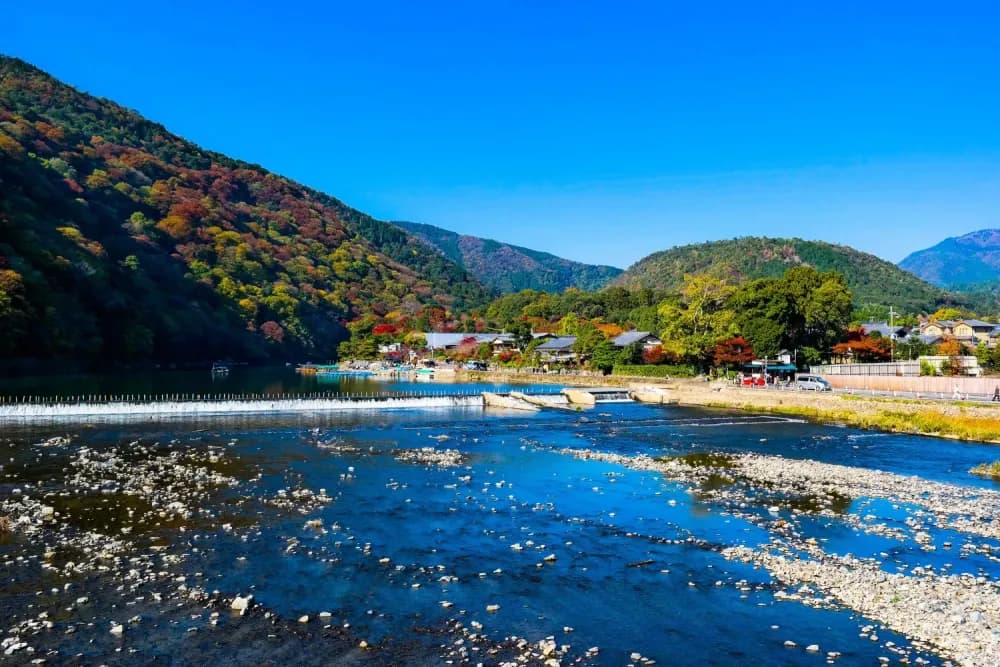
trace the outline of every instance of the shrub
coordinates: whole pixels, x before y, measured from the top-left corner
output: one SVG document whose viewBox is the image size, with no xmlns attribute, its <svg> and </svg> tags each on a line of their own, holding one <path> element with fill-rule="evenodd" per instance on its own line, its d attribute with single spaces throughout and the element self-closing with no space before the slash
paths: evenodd
<svg viewBox="0 0 1000 667">
<path fill-rule="evenodd" d="M 5 534 L 12 533 L 14 529 L 14 524 L 13 520 L 9 517 L 5 515 L 0 515 L 0 534 Z"/>
<path fill-rule="evenodd" d="M 970 469 L 970 473 L 985 477 L 990 477 L 994 479 L 1000 479 L 1000 461 L 996 461 L 990 464 L 984 463 Z"/>
<path fill-rule="evenodd" d="M 693 366 L 683 365 L 616 365 L 613 369 L 613 375 L 656 378 L 681 377 L 692 377 L 696 375 L 697 371 Z"/>
</svg>

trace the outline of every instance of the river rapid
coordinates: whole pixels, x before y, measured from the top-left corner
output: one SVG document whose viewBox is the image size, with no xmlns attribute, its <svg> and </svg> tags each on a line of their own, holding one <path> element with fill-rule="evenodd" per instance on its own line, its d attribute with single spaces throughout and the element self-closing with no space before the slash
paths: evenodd
<svg viewBox="0 0 1000 667">
<path fill-rule="evenodd" d="M 971 466 L 998 458 L 996 447 L 863 431 L 740 412 L 616 403 L 581 411 L 506 412 L 480 408 L 370 411 L 118 421 L 110 419 L 0 425 L 0 512 L 16 524 L 0 537 L 0 661 L 11 664 L 241 664 L 768 664 L 772 665 L 987 664 L 1000 646 L 998 485 L 967 474 Z M 950 644 L 916 622 L 940 611 L 947 634 L 966 633 Z M 857 591 L 869 583 L 888 599 L 873 602 Z M 848 572 L 865 574 L 856 581 L 836 576 Z M 803 563 L 830 569 L 805 573 Z"/>
</svg>

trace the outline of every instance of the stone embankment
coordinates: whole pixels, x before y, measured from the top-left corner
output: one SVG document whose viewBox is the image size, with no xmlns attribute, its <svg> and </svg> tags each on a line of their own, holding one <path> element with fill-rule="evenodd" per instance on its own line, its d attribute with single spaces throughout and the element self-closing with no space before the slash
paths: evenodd
<svg viewBox="0 0 1000 667">
<path fill-rule="evenodd" d="M 835 423 L 894 432 L 921 434 L 965 440 L 1000 443 L 1000 404 L 994 404 L 893 397 L 845 395 L 837 393 L 788 390 L 742 388 L 732 384 L 694 379 L 663 379 L 586 375 L 513 373 L 468 373 L 469 379 L 503 382 L 527 382 L 602 387 L 624 387 L 636 390 L 655 388 L 666 393 L 666 398 L 652 402 L 675 403 L 688 406 L 727 408 L 803 416 L 824 423 Z"/>
</svg>

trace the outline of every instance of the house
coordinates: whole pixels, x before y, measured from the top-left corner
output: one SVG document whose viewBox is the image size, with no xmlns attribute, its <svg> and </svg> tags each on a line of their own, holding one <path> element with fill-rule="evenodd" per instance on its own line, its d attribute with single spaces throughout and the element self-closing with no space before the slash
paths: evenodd
<svg viewBox="0 0 1000 667">
<path fill-rule="evenodd" d="M 964 319 L 955 321 L 952 328 L 954 337 L 960 340 L 966 340 L 975 345 L 981 342 L 989 343 L 992 334 L 1000 325 L 993 323 L 975 319 Z"/>
<path fill-rule="evenodd" d="M 636 344 L 641 345 L 643 350 L 648 350 L 662 345 L 662 341 L 656 336 L 648 332 L 641 331 L 637 331 L 633 329 L 622 333 L 612 339 L 612 343 L 618 348 L 623 348 Z"/>
<path fill-rule="evenodd" d="M 949 340 L 956 340 L 968 347 L 973 348 L 981 342 L 985 342 L 989 346 L 995 346 L 1000 336 L 1000 324 L 970 318 L 953 320 L 940 320 L 929 322 L 921 327 L 921 336 L 934 336 Z"/>
<path fill-rule="evenodd" d="M 922 325 L 920 331 L 921 335 L 944 337 L 953 335 L 953 331 L 954 321 L 950 320 L 935 320 Z"/>
<path fill-rule="evenodd" d="M 868 322 L 862 322 L 861 326 L 868 335 L 870 335 L 877 332 L 881 337 L 896 340 L 905 338 L 909 331 L 907 327 L 899 325 L 891 325 L 884 321 L 872 321 Z"/>
<path fill-rule="evenodd" d="M 938 334 L 918 333 L 915 329 L 904 339 L 910 342 L 918 341 L 924 344 L 935 346 L 945 342 L 946 338 L 942 335 Z"/>
<path fill-rule="evenodd" d="M 477 345 L 485 343 L 491 345 L 494 355 L 504 350 L 516 348 L 516 339 L 513 334 L 501 333 L 447 333 L 423 332 L 429 350 L 453 350 L 459 347 L 463 342 L 471 340 Z"/>
<path fill-rule="evenodd" d="M 534 349 L 542 362 L 559 362 L 572 361 L 577 358 L 576 352 L 572 349 L 577 340 L 577 336 L 561 336 L 549 339 Z"/>
</svg>

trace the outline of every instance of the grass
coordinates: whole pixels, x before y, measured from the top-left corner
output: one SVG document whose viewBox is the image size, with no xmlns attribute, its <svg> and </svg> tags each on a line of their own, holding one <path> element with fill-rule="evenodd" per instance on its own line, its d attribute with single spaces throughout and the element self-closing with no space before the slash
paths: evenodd
<svg viewBox="0 0 1000 667">
<path fill-rule="evenodd" d="M 909 405 L 927 405 L 927 400 L 923 399 L 880 396 L 867 396 L 863 394 L 840 394 L 839 397 L 845 401 L 854 401 L 870 403 L 885 403 Z M 950 400 L 947 404 L 952 406 L 967 407 L 972 407 L 984 409 L 995 409 L 1000 410 L 1000 404 L 960 400 Z"/>
<path fill-rule="evenodd" d="M 745 404 L 735 405 L 716 402 L 715 407 L 738 407 L 746 410 L 798 416 L 826 423 L 838 423 L 860 428 L 902 433 L 919 434 L 973 441 L 1000 443 L 1000 420 L 992 417 L 977 417 L 966 415 L 948 415 L 929 408 L 925 410 L 908 412 L 885 410 L 865 411 L 846 409 L 825 409 L 806 406 L 786 405 L 776 406 Z"/>
<path fill-rule="evenodd" d="M 972 468 L 969 472 L 973 474 L 985 477 L 989 477 L 995 479 L 1000 480 L 1000 461 L 995 461 L 992 463 L 984 463 Z"/>
</svg>

